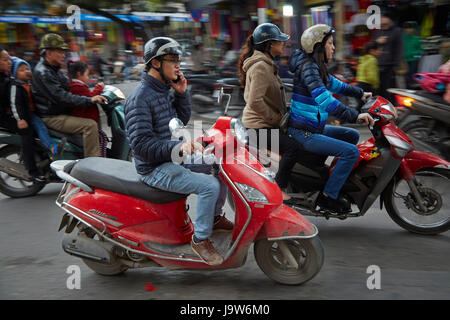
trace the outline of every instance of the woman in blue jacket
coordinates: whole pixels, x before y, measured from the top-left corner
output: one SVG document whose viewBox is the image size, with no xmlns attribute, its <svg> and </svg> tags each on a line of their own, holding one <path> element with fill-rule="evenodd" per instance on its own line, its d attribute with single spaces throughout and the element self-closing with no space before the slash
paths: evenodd
<svg viewBox="0 0 450 320">
<path fill-rule="evenodd" d="M 303 33 L 301 38 L 302 50 L 296 50 L 291 57 L 290 70 L 295 74 L 288 133 L 302 145 L 304 149 L 317 154 L 340 157 L 327 182 L 322 193 L 318 197 L 317 203 L 321 208 L 341 212 L 351 211 L 350 204 L 346 199 L 339 197 L 339 193 L 350 173 L 359 156 L 359 152 L 356 146 L 359 139 L 359 132 L 353 128 L 339 127 L 326 125 L 328 114 L 332 114 L 343 122 L 347 121 L 351 123 L 362 122 L 373 125 L 373 120 L 370 115 L 366 113 L 360 114 L 355 110 L 345 106 L 338 100 L 333 97 L 331 93 L 336 93 L 361 98 L 364 102 L 372 93 L 366 93 L 360 88 L 349 85 L 338 80 L 327 72 L 327 64 L 332 58 L 335 49 L 333 41 L 334 29 L 325 24 L 318 24 L 309 28 Z"/>
</svg>

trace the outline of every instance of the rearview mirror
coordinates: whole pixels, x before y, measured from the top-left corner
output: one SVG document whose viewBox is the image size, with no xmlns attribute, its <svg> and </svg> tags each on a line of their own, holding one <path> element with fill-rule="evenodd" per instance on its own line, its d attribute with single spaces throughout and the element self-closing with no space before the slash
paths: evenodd
<svg viewBox="0 0 450 320">
<path fill-rule="evenodd" d="M 169 123 L 169 128 L 172 135 L 181 129 L 184 128 L 184 124 L 183 123 L 180 119 L 176 118 L 172 118 Z"/>
</svg>

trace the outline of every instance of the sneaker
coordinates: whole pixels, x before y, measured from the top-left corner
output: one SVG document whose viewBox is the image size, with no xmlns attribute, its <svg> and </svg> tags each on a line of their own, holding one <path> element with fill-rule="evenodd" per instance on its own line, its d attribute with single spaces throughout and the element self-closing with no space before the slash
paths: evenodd
<svg viewBox="0 0 450 320">
<path fill-rule="evenodd" d="M 194 240 L 194 235 L 191 241 L 191 247 L 194 252 L 206 263 L 213 266 L 219 265 L 223 263 L 223 257 L 217 252 L 213 246 L 211 241 L 208 239 L 206 239 L 197 243 Z"/>
<path fill-rule="evenodd" d="M 66 145 L 67 139 L 66 137 L 62 137 L 60 143 L 58 143 L 57 148 L 57 155 L 61 155 L 62 154 L 64 150 Z"/>
<path fill-rule="evenodd" d="M 318 197 L 317 200 L 317 204 L 320 208 L 329 210 L 338 213 L 347 213 L 351 212 L 351 203 L 346 199 L 342 197 L 340 197 L 337 199 L 333 199 L 327 196 L 326 196 L 321 192 Z"/>
<path fill-rule="evenodd" d="M 46 177 L 42 175 L 32 175 L 31 177 L 31 181 L 35 183 L 46 183 Z"/>
<path fill-rule="evenodd" d="M 56 144 L 53 144 L 50 150 L 53 155 L 61 155 L 64 150 L 67 139 L 66 137 L 62 137 L 60 143 Z"/>
<path fill-rule="evenodd" d="M 232 232 L 234 227 L 234 225 L 232 222 L 225 218 L 225 213 L 224 215 L 215 217 L 214 223 L 213 226 L 213 232 Z"/>
</svg>

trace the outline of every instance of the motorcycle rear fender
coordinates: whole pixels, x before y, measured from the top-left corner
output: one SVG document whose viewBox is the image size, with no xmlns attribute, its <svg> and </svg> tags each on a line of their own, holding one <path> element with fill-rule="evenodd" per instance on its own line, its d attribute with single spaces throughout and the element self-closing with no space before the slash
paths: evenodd
<svg viewBox="0 0 450 320">
<path fill-rule="evenodd" d="M 450 162 L 447 161 L 432 154 L 416 150 L 413 150 L 406 155 L 402 160 L 400 167 L 400 171 L 402 176 L 405 180 L 409 181 L 418 170 L 422 168 L 429 167 L 441 168 L 445 170 L 450 170 Z"/>
<path fill-rule="evenodd" d="M 256 240 L 267 238 L 270 241 L 290 239 L 307 239 L 315 237 L 318 233 L 317 227 L 309 222 L 309 221 L 296 211 L 285 205 L 281 205 L 271 213 L 264 223 L 255 239 Z"/>
</svg>

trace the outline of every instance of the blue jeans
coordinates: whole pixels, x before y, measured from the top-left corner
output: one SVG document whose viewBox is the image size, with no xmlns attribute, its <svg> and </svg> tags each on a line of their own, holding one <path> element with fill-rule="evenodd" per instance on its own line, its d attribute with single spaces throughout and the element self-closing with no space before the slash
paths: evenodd
<svg viewBox="0 0 450 320">
<path fill-rule="evenodd" d="M 179 165 L 172 162 L 167 162 L 155 168 L 150 174 L 141 177 L 143 182 L 152 187 L 171 192 L 186 194 L 198 194 L 197 204 L 197 208 L 194 231 L 195 237 L 201 241 L 207 239 L 211 235 L 214 221 L 214 216 L 222 215 L 222 209 L 225 203 L 227 191 L 227 186 L 219 177 L 216 171 L 212 177 L 212 165 L 204 164 L 193 164 Z"/>
<path fill-rule="evenodd" d="M 56 152 L 57 145 L 54 141 L 50 136 L 48 132 L 48 130 L 44 122 L 33 112 L 31 112 L 32 121 L 32 125 L 42 143 L 51 151 L 53 146 L 54 147 Z"/>
<path fill-rule="evenodd" d="M 322 134 L 309 132 L 299 129 L 288 127 L 288 133 L 302 145 L 305 150 L 322 155 L 331 155 L 339 158 L 324 188 L 323 192 L 333 199 L 337 199 L 340 191 L 352 170 L 359 157 L 359 151 L 356 145 L 359 140 L 359 132 L 353 128 L 332 126 L 326 125 Z"/>
</svg>

